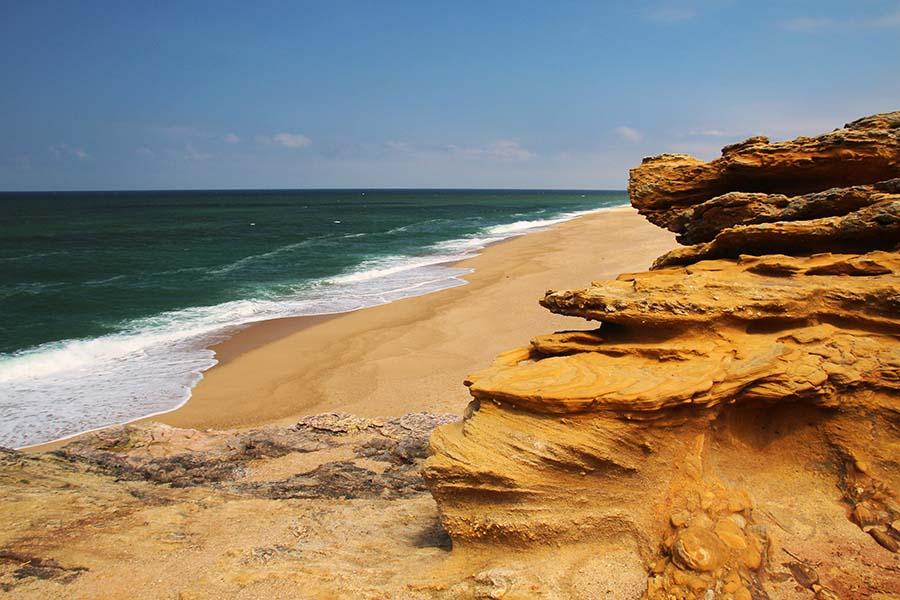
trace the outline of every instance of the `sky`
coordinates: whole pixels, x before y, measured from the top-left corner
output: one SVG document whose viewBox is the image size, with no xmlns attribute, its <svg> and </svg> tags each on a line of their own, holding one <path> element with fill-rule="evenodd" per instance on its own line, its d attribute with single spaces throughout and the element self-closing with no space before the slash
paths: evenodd
<svg viewBox="0 0 900 600">
<path fill-rule="evenodd" d="M 763 133 L 774 140 L 829 131 L 863 115 L 900 109 L 900 0 L 808 1 L 693 0 L 625 1 L 321 1 L 157 2 L 0 0 L 0 190 L 57 190 L 382 187 L 623 189 L 629 169 L 647 155 L 676 151 L 713 159 L 723 145 Z"/>
</svg>

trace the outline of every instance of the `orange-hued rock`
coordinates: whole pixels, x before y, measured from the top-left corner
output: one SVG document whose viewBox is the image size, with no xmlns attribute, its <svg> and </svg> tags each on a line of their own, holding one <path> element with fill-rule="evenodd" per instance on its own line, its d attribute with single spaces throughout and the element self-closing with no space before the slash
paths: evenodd
<svg viewBox="0 0 900 600">
<path fill-rule="evenodd" d="M 695 206 L 688 212 L 679 241 L 688 244 L 710 241 L 725 229 L 736 226 L 785 221 L 798 221 L 842 216 L 870 205 L 900 198 L 900 179 L 893 179 L 872 185 L 835 188 L 820 192 L 791 197 L 780 194 L 729 192 Z"/>
<path fill-rule="evenodd" d="M 640 166 L 630 171 L 629 192 L 633 205 L 652 222 L 680 234 L 692 207 L 729 192 L 757 192 L 792 196 L 822 191 L 832 188 L 869 184 L 900 177 L 900 110 L 860 119 L 832 132 L 815 137 L 802 137 L 789 141 L 772 143 L 765 137 L 759 136 L 723 148 L 721 157 L 708 163 L 687 155 L 667 154 L 645 158 Z"/>
<path fill-rule="evenodd" d="M 702 260 L 729 257 L 737 257 L 743 254 L 762 255 L 774 253 L 793 254 L 833 251 L 837 252 L 856 253 L 874 249 L 894 249 L 900 242 L 900 195 L 894 194 L 880 202 L 845 215 L 802 221 L 786 221 L 737 226 L 723 230 L 710 242 L 676 249 L 658 258 L 654 263 L 653 268 L 694 263 Z"/>
<path fill-rule="evenodd" d="M 705 327 L 727 323 L 748 324 L 761 321 L 788 320 L 798 323 L 836 319 L 882 323 L 886 326 L 900 327 L 900 312 L 896 294 L 900 285 L 900 255 L 895 252 L 873 252 L 862 255 L 822 254 L 810 257 L 791 257 L 783 255 L 743 256 L 735 260 L 706 261 L 688 266 L 654 270 L 645 273 L 621 275 L 616 281 L 596 283 L 587 288 L 573 291 L 549 291 L 540 303 L 553 312 L 602 322 L 635 327 Z M 608 337 L 613 340 L 617 332 L 611 332 Z"/>
<path fill-rule="evenodd" d="M 435 429 L 424 473 L 459 556 L 494 556 L 499 566 L 510 553 L 539 553 L 551 547 L 563 563 L 583 551 L 597 558 L 626 550 L 637 555 L 642 566 L 620 560 L 593 574 L 595 578 L 643 578 L 642 590 L 618 596 L 625 598 L 865 598 L 900 593 L 896 554 L 900 538 L 900 232 L 900 112 L 864 118 L 829 134 L 773 144 L 760 137 L 724 149 L 722 158 L 707 163 L 682 155 L 653 157 L 631 172 L 631 202 L 653 222 L 682 234 L 678 241 L 695 243 L 660 257 L 650 272 L 626 274 L 571 291 L 548 291 L 540 303 L 553 312 L 598 322 L 592 329 L 556 332 L 533 339 L 529 347 L 512 350 L 466 380 L 474 399 L 462 422 Z"/>
</svg>

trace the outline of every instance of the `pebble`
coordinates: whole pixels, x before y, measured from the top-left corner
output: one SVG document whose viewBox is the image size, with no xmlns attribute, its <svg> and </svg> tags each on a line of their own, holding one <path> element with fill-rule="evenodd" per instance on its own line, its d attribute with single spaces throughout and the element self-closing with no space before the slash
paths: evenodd
<svg viewBox="0 0 900 600">
<path fill-rule="evenodd" d="M 728 519 L 732 520 L 742 531 L 746 527 L 747 523 L 746 519 L 740 514 L 735 513 L 730 515 L 729 515 Z"/>
<path fill-rule="evenodd" d="M 673 546 L 673 557 L 680 566 L 696 571 L 715 571 L 722 563 L 724 554 L 721 542 L 711 531 L 694 526 L 680 531 Z"/>
<path fill-rule="evenodd" d="M 671 524 L 675 527 L 681 527 L 685 525 L 691 517 L 691 513 L 687 511 L 683 510 L 674 512 L 670 517 Z"/>
<path fill-rule="evenodd" d="M 747 543 L 740 527 L 730 519 L 725 518 L 718 521 L 715 528 L 715 532 L 719 539 L 723 542 L 730 548 L 734 550 L 742 550 L 747 548 Z"/>
</svg>

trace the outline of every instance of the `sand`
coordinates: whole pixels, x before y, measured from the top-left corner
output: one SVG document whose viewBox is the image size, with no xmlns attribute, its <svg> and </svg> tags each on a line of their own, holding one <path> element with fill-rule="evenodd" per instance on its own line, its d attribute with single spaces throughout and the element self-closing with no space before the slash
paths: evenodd
<svg viewBox="0 0 900 600">
<path fill-rule="evenodd" d="M 196 428 L 250 427 L 275 422 L 286 422 L 306 414 L 336 411 L 368 416 L 396 415 L 414 411 L 462 412 L 470 397 L 462 383 L 466 374 L 488 366 L 498 353 L 527 344 L 533 336 L 561 329 L 590 329 L 594 324 L 549 313 L 537 303 L 547 289 L 581 288 L 593 280 L 616 277 L 619 273 L 646 269 L 654 258 L 675 246 L 673 235 L 649 224 L 630 207 L 591 214 L 553 227 L 490 246 L 482 254 L 457 264 L 473 271 L 465 277 L 467 285 L 336 316 L 281 319 L 251 326 L 214 348 L 221 363 L 207 371 L 188 402 L 178 410 L 151 418 L 174 426 Z"/>
</svg>

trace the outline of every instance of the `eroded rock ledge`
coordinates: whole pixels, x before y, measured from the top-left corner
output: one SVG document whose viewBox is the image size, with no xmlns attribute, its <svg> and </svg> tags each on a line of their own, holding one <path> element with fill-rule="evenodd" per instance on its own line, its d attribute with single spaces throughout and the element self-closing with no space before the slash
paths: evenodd
<svg viewBox="0 0 900 600">
<path fill-rule="evenodd" d="M 795 196 L 824 191 L 829 189 L 871 184 L 896 178 L 900 167 L 900 111 L 862 118 L 832 132 L 815 137 L 801 137 L 791 141 L 772 143 L 766 137 L 758 136 L 723 148 L 721 157 L 709 163 L 684 154 L 666 154 L 645 158 L 640 166 L 630 171 L 629 192 L 633 205 L 653 223 L 677 233 L 685 233 L 685 223 L 695 215 L 695 207 L 717 197 L 734 192 L 740 193 L 748 201 L 765 199 L 766 203 L 783 203 L 784 196 Z"/>
<path fill-rule="evenodd" d="M 433 435 L 425 475 L 457 552 L 497 553 L 548 548 L 591 553 L 595 579 L 621 579 L 626 572 L 643 584 L 620 597 L 679 598 L 867 598 L 900 593 L 900 297 L 900 111 L 864 118 L 825 135 L 772 144 L 761 136 L 723 149 L 722 157 L 708 163 L 683 155 L 652 156 L 630 172 L 631 201 L 650 221 L 680 234 L 683 247 L 658 259 L 653 269 L 571 291 L 549 291 L 540 303 L 553 312 L 600 322 L 599 328 L 550 334 L 534 339 L 530 347 L 509 351 L 467 381 L 474 399 L 463 422 L 440 427 Z M 631 557 L 603 564 L 601 556 Z"/>
</svg>

